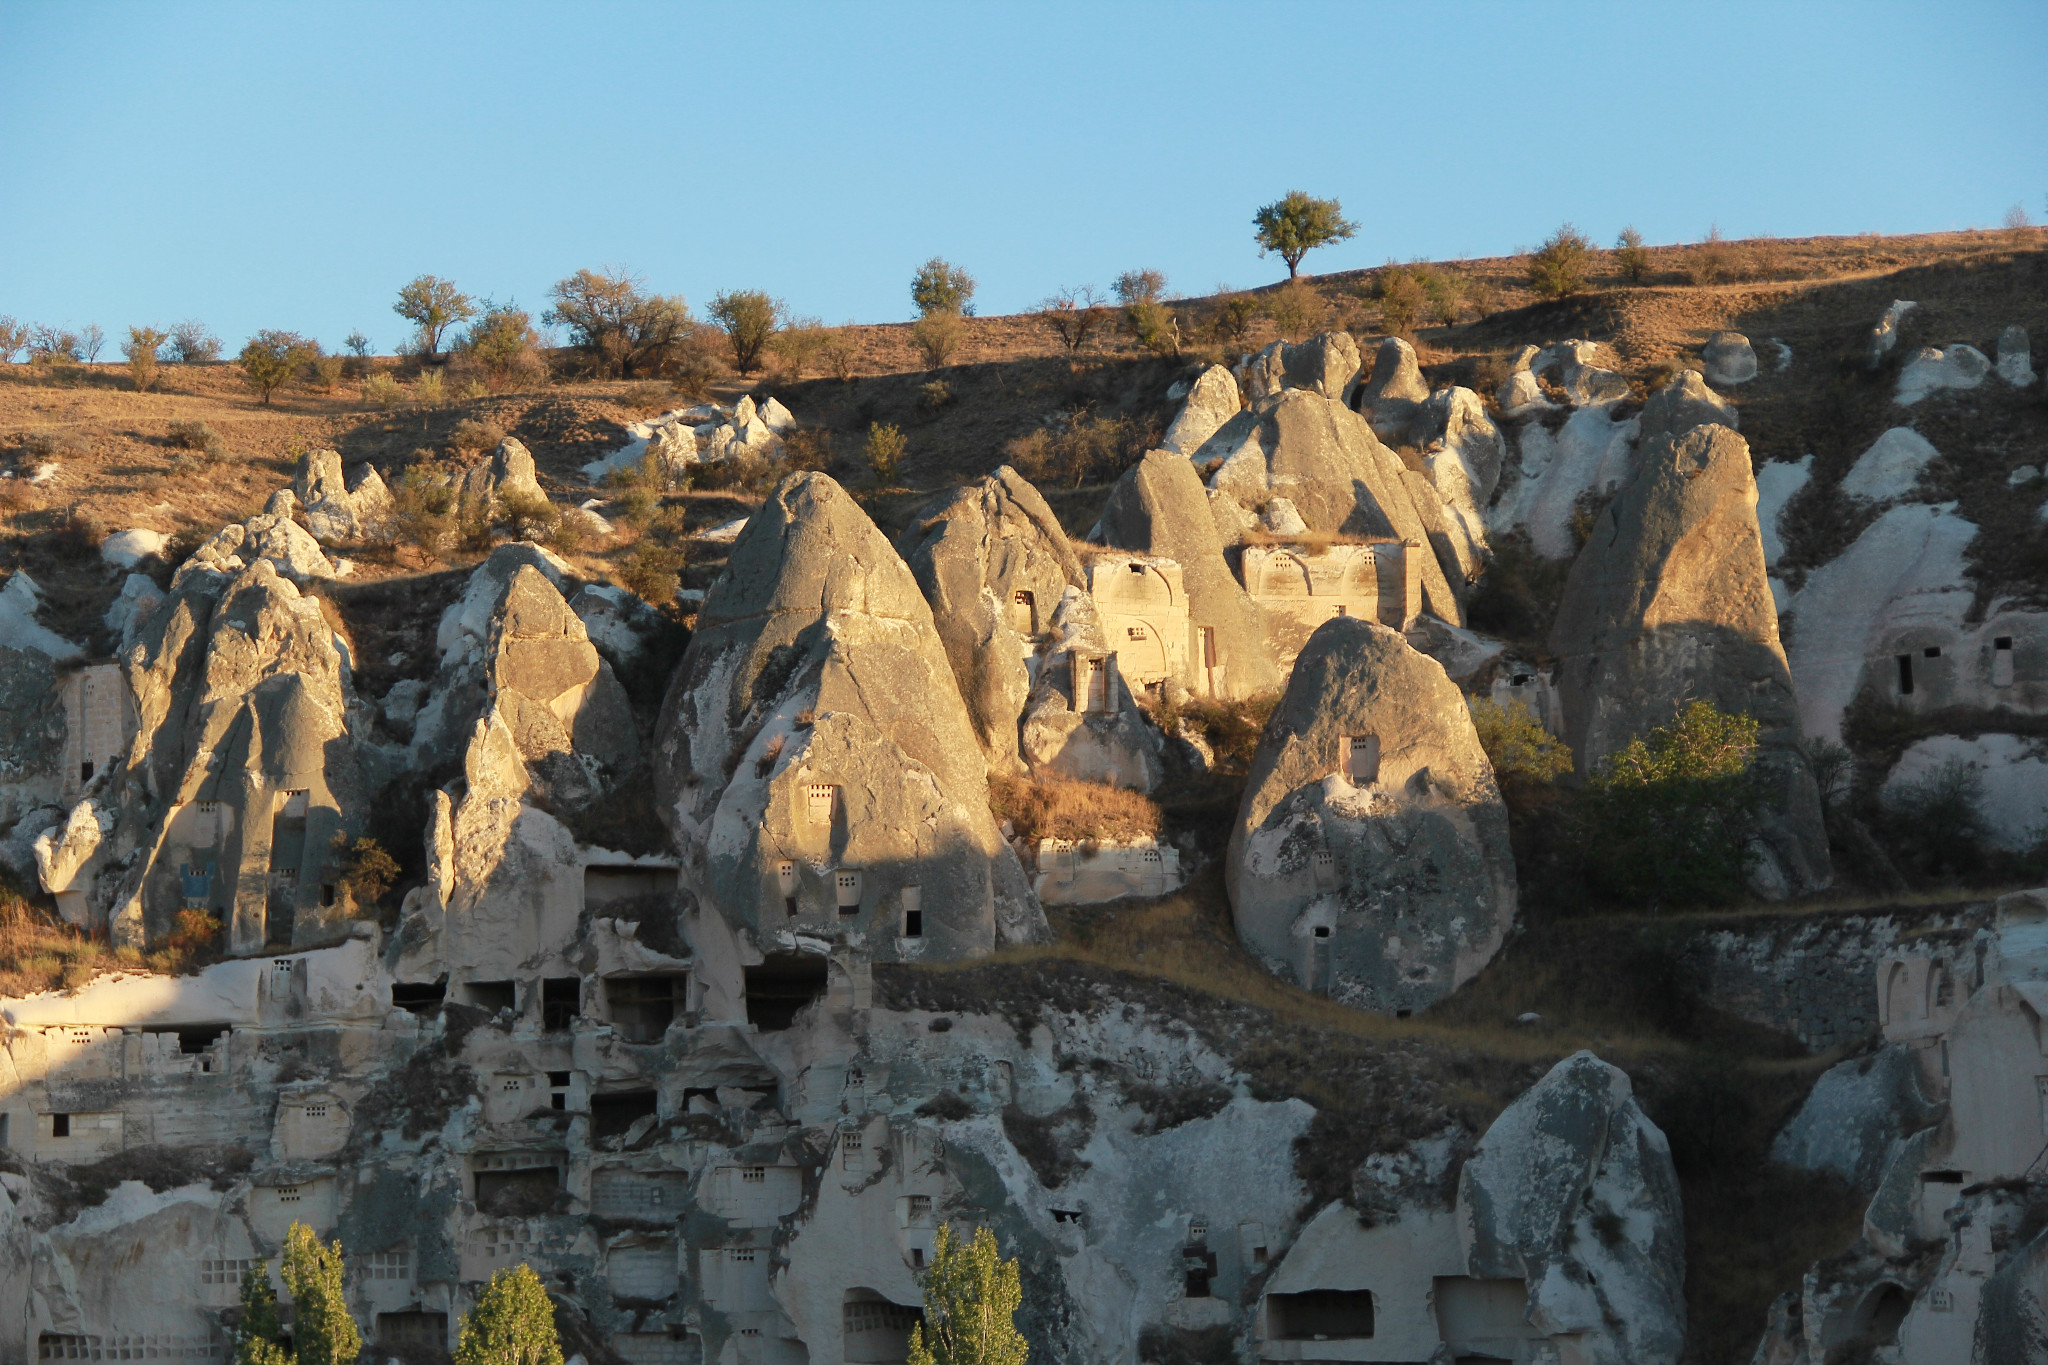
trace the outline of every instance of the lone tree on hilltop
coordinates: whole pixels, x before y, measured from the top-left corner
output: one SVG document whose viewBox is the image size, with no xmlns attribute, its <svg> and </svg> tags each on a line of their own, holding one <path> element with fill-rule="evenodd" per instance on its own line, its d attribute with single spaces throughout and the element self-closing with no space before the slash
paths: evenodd
<svg viewBox="0 0 2048 1365">
<path fill-rule="evenodd" d="M 295 1222 L 287 1232 L 281 1275 L 295 1303 L 292 1329 L 293 1351 L 297 1365 L 354 1365 L 363 1348 L 360 1334 L 347 1306 L 343 1275 L 342 1245 L 338 1240 L 324 1248 L 309 1226 Z"/>
<path fill-rule="evenodd" d="M 1544 299 L 1559 299 L 1585 289 L 1593 249 L 1591 242 L 1570 223 L 1564 223 L 1531 257 L 1527 276 L 1533 289 Z"/>
<path fill-rule="evenodd" d="M 912 1328 L 907 1365 L 1026 1365 L 1029 1346 L 1012 1321 L 1022 1299 L 1018 1262 L 1002 1259 L 993 1233 L 987 1227 L 977 1228 L 971 1242 L 960 1242 L 943 1223 L 938 1230 L 931 1264 L 924 1281 L 924 1321 Z"/>
<path fill-rule="evenodd" d="M 718 293 L 707 308 L 712 321 L 724 332 L 731 349 L 735 367 L 743 375 L 759 369 L 762 356 L 788 312 L 781 302 L 758 290 L 738 290 Z"/>
<path fill-rule="evenodd" d="M 970 317 L 975 313 L 972 299 L 976 289 L 975 278 L 964 269 L 935 256 L 918 269 L 911 283 L 911 295 L 921 314 L 927 317 L 941 312 Z"/>
<path fill-rule="evenodd" d="M 495 1272 L 472 1310 L 461 1318 L 453 1365 L 561 1365 L 564 1359 L 555 1327 L 553 1307 L 541 1280 L 529 1264 Z"/>
<path fill-rule="evenodd" d="M 318 353 L 314 343 L 296 333 L 267 329 L 257 333 L 248 341 L 235 362 L 244 372 L 246 380 L 268 406 L 275 390 L 287 382 L 299 366 Z"/>
<path fill-rule="evenodd" d="M 1301 191 L 1291 191 L 1280 200 L 1262 207 L 1255 214 L 1255 239 L 1260 247 L 1260 254 L 1277 253 L 1287 263 L 1290 279 L 1296 278 L 1300 261 L 1309 250 L 1353 237 L 1358 224 L 1343 218 L 1339 200 L 1314 198 Z"/>
<path fill-rule="evenodd" d="M 417 326 L 423 355 L 431 356 L 437 354 L 442 336 L 447 328 L 467 320 L 474 315 L 474 302 L 451 282 L 432 275 L 420 275 L 401 289 L 392 310 Z"/>
</svg>

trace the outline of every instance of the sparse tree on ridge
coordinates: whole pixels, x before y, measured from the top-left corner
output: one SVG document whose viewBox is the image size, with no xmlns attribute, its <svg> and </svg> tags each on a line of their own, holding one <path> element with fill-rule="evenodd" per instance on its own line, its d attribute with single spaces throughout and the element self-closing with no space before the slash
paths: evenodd
<svg viewBox="0 0 2048 1365">
<path fill-rule="evenodd" d="M 317 353 L 313 343 L 296 333 L 266 328 L 251 338 L 237 357 L 236 363 L 243 371 L 247 381 L 268 406 L 275 390 L 285 384 L 300 365 Z"/>
<path fill-rule="evenodd" d="M 1156 270 L 1145 269 L 1127 271 L 1117 276 L 1112 285 L 1120 303 L 1128 307 L 1139 304 L 1161 301 L 1165 296 L 1167 281 L 1163 273 Z"/>
<path fill-rule="evenodd" d="M 472 1310 L 461 1318 L 453 1365 L 561 1365 L 564 1359 L 555 1327 L 553 1307 L 541 1280 L 529 1264 L 523 1264 L 495 1272 Z"/>
<path fill-rule="evenodd" d="M 1262 254 L 1279 254 L 1288 266 L 1290 279 L 1296 278 L 1300 261 L 1309 250 L 1354 236 L 1358 226 L 1342 216 L 1340 201 L 1333 199 L 1316 199 L 1299 190 L 1291 191 L 1280 200 L 1262 207 L 1255 214 L 1255 238 Z"/>
<path fill-rule="evenodd" d="M 11 363 L 15 354 L 28 347 L 31 328 L 8 315 L 0 315 L 0 363 Z"/>
<path fill-rule="evenodd" d="M 474 315 L 474 302 L 451 281 L 431 275 L 420 275 L 401 289 L 392 311 L 417 325 L 422 354 L 430 357 L 437 354 L 443 334 L 447 328 L 467 320 Z"/>
<path fill-rule="evenodd" d="M 921 315 L 928 316 L 938 313 L 949 313 L 962 316 L 973 316 L 975 309 L 972 301 L 976 288 L 975 278 L 964 269 L 935 256 L 922 265 L 913 277 L 911 288 L 913 300 Z"/>
<path fill-rule="evenodd" d="M 759 369 L 761 357 L 788 312 L 781 302 L 758 290 L 724 291 L 715 296 L 708 309 L 711 319 L 725 334 L 732 351 L 735 368 L 743 375 Z"/>
<path fill-rule="evenodd" d="M 351 353 L 360 358 L 369 356 L 371 341 L 358 329 L 351 332 L 343 344 Z"/>
<path fill-rule="evenodd" d="M 172 326 L 169 344 L 172 359 L 181 364 L 210 363 L 219 360 L 222 347 L 220 339 L 214 335 L 199 321 L 189 319 Z"/>
<path fill-rule="evenodd" d="M 666 296 L 643 292 L 644 279 L 615 266 L 599 272 L 584 269 L 556 283 L 549 292 L 553 303 L 541 320 L 568 328 L 572 344 L 590 354 L 599 369 L 615 373 L 659 372 L 673 361 L 677 352 L 690 343 L 697 329 L 682 295 Z"/>
<path fill-rule="evenodd" d="M 167 332 L 155 328 L 130 326 L 127 339 L 120 347 L 127 360 L 137 392 L 146 392 L 156 382 L 158 365 L 158 350 L 170 336 Z"/>
</svg>

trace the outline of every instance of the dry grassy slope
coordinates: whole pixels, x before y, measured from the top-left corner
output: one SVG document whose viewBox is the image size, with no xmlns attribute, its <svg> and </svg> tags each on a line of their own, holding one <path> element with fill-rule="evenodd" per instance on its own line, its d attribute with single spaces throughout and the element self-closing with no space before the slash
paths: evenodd
<svg viewBox="0 0 2048 1365">
<path fill-rule="evenodd" d="M 1833 482 L 1884 427 L 1909 419 L 1949 457 L 1933 472 L 1934 489 L 1986 529 L 1975 548 L 1987 593 L 2038 591 L 2048 572 L 2027 505 L 2005 494 L 2004 475 L 2015 464 L 2042 459 L 2048 410 L 1993 383 L 1974 394 L 1933 397 L 1908 414 L 1890 405 L 1891 379 L 1841 364 L 1892 297 L 1919 300 L 1898 355 L 1918 345 L 1966 339 L 1985 348 L 2004 324 L 2019 321 L 2048 343 L 2048 233 L 2016 242 L 2010 233 L 1736 242 L 1720 248 L 1739 284 L 1689 284 L 1701 248 L 1654 248 L 1645 285 L 1624 288 L 1597 263 L 1589 292 L 1558 303 L 1538 303 L 1525 284 L 1526 256 L 1441 264 L 1469 284 L 1472 317 L 1456 326 L 1420 329 L 1416 339 L 1432 381 L 1486 384 L 1515 346 L 1578 335 L 1611 342 L 1640 388 L 1666 364 L 1694 357 L 1709 332 L 1725 326 L 1787 342 L 1796 356 L 1789 373 L 1764 375 L 1734 394 L 1758 461 L 1816 454 L 1817 489 L 1792 508 L 1789 565 L 1793 574 L 1838 552 L 1865 516 L 1828 495 Z M 545 486 L 562 502 L 598 496 L 578 467 L 622 441 L 624 423 L 681 401 L 662 384 L 586 381 L 385 412 L 363 403 L 350 383 L 327 395 L 293 387 L 261 405 L 230 366 L 164 367 L 158 391 L 137 395 L 120 365 L 94 365 L 54 379 L 34 366 L 0 366 L 0 455 L 27 471 L 31 440 L 59 444 L 57 481 L 8 506 L 0 568 L 28 567 L 51 592 L 51 625 L 85 635 L 118 584 L 79 545 L 57 533 L 77 508 L 106 526 L 204 533 L 251 511 L 287 480 L 298 450 L 328 444 L 395 474 L 417 450 L 443 450 L 457 423 L 472 417 L 497 423 L 532 448 Z M 1112 333 L 1079 358 L 1068 357 L 1044 323 L 1030 315 L 968 319 L 958 362 L 935 374 L 922 370 L 906 323 L 861 327 L 860 373 L 850 381 L 775 375 L 717 386 L 728 402 L 746 390 L 777 393 L 802 419 L 834 433 L 835 473 L 852 484 L 892 535 L 931 493 L 995 468 L 1008 442 L 1060 412 L 1124 418 L 1139 434 L 1163 428 L 1173 409 L 1164 392 L 1175 376 L 1221 351 L 1204 339 L 1179 361 L 1153 359 Z M 1326 324 L 1348 326 L 1370 344 L 1381 323 L 1366 271 L 1315 278 Z M 899 424 L 911 443 L 896 489 L 873 489 L 857 455 L 872 422 Z M 231 458 L 214 464 L 181 463 L 165 438 L 173 421 L 205 421 L 224 436 Z M 1072 532 L 1092 524 L 1108 485 L 1045 490 Z M 694 527 L 744 514 L 748 497 L 695 495 L 679 500 Z M 436 568 L 384 549 L 355 554 L 360 575 L 374 579 Z M 605 577 L 630 544 L 631 533 L 577 556 L 584 573 Z M 1184 336 L 1205 338 L 1218 298 L 1179 300 Z M 701 556 L 685 581 L 702 586 L 720 565 Z M 944 381 L 948 401 L 933 407 L 924 393 L 933 378 Z M 1248 342 L 1271 339 L 1272 323 L 1256 321 Z"/>
</svg>

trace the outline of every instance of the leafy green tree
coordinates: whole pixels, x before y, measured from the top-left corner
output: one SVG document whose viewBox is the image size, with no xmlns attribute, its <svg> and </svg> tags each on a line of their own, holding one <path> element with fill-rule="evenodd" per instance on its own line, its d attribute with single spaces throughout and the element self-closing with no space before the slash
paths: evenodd
<svg viewBox="0 0 2048 1365">
<path fill-rule="evenodd" d="M 416 324 L 423 354 L 430 356 L 437 354 L 444 330 L 474 317 L 475 309 L 472 299 L 457 288 L 453 282 L 430 275 L 420 275 L 401 289 L 392 311 Z"/>
<path fill-rule="evenodd" d="M 760 369 L 762 355 L 775 336 L 788 311 L 781 302 L 758 290 L 723 291 L 715 296 L 708 308 L 709 317 L 724 332 L 732 352 L 735 366 L 742 375 Z"/>
<path fill-rule="evenodd" d="M 1760 725 L 1753 716 L 1724 713 L 1708 701 L 1690 702 L 1668 726 L 1653 729 L 1609 756 L 1592 774 L 1581 797 L 1578 832 L 1595 892 L 1605 899 L 1650 908 L 1726 903 L 1741 895 L 1766 797 L 1753 769 Z"/>
<path fill-rule="evenodd" d="M 260 394 L 263 402 L 269 404 L 275 390 L 285 384 L 299 367 L 318 352 L 313 344 L 297 333 L 268 329 L 255 333 L 235 360 L 251 387 Z"/>
<path fill-rule="evenodd" d="M 912 298 L 921 315 L 948 313 L 965 316 L 974 315 L 972 299 L 976 289 L 976 280 L 966 270 L 935 256 L 922 265 L 914 275 L 911 285 Z"/>
<path fill-rule="evenodd" d="M 354 1365 L 362 1349 L 361 1336 L 347 1308 L 341 1242 L 324 1247 L 309 1227 L 295 1221 L 287 1231 L 281 1276 L 294 1301 L 292 1340 L 296 1365 Z"/>
<path fill-rule="evenodd" d="M 1022 1299 L 1018 1262 L 1001 1258 L 994 1234 L 987 1227 L 977 1228 L 971 1242 L 961 1243 L 943 1223 L 938 1230 L 932 1260 L 924 1281 L 924 1321 L 912 1328 L 908 1365 L 1024 1365 L 1030 1348 L 1012 1321 Z"/>
<path fill-rule="evenodd" d="M 1309 250 L 1353 237 L 1357 230 L 1357 224 L 1342 217 L 1340 201 L 1333 199 L 1316 199 L 1299 190 L 1291 191 L 1280 200 L 1262 207 L 1254 214 L 1255 238 L 1262 255 L 1279 254 L 1288 266 L 1290 279 L 1296 278 L 1300 261 Z"/>
<path fill-rule="evenodd" d="M 281 1327 L 275 1293 L 271 1286 L 267 1264 L 260 1260 L 245 1270 L 240 1287 L 241 1319 L 234 1336 L 234 1365 L 290 1365 L 290 1356 L 279 1343 Z"/>
<path fill-rule="evenodd" d="M 1556 300 L 1584 289 L 1593 247 L 1591 242 L 1570 223 L 1565 223 L 1531 257 L 1527 276 L 1533 289 L 1543 298 Z"/>
<path fill-rule="evenodd" d="M 553 1307 L 542 1282 L 530 1265 L 523 1263 L 515 1267 L 495 1272 L 471 1311 L 461 1318 L 453 1365 L 561 1365 L 564 1359 L 555 1327 Z"/>
<path fill-rule="evenodd" d="M 512 303 L 498 304 L 485 300 L 462 340 L 462 351 L 483 369 L 493 387 L 503 387 L 519 382 L 538 382 L 546 379 L 547 369 L 539 351 L 539 339 L 529 314 Z"/>
<path fill-rule="evenodd" d="M 1117 276 L 1111 285 L 1119 301 L 1127 307 L 1146 302 L 1156 302 L 1164 299 L 1167 281 L 1162 272 L 1148 269 L 1127 271 Z"/>
<path fill-rule="evenodd" d="M 885 423 L 872 423 L 865 442 L 864 456 L 880 485 L 887 486 L 894 482 L 902 459 L 907 449 L 907 442 L 898 425 Z"/>
</svg>

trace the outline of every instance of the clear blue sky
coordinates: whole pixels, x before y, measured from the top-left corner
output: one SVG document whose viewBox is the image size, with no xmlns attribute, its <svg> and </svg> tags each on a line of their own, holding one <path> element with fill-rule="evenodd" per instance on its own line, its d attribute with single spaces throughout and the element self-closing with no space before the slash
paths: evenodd
<svg viewBox="0 0 2048 1365">
<path fill-rule="evenodd" d="M 1252 209 L 1293 187 L 1338 198 L 1363 227 L 1354 241 L 1310 255 L 1308 270 L 1514 251 L 1569 219 L 1603 242 L 1631 221 L 1654 243 L 1697 239 L 1714 222 L 1729 236 L 1921 231 L 1996 224 L 2013 203 L 2048 218 L 2048 2 L 1581 4 L 876 4 L 40 3 L 0 0 L 0 313 L 61 325 L 206 320 L 233 346 L 260 326 L 303 330 L 332 347 L 358 326 L 387 351 L 406 330 L 389 306 L 398 285 L 424 271 L 539 310 L 551 282 L 579 267 L 622 263 L 698 308 L 719 288 L 763 288 L 828 321 L 903 319 L 914 266 L 940 253 L 978 276 L 982 312 L 1023 309 L 1056 288 L 1151 266 L 1185 293 L 1268 282 L 1285 272 L 1250 243 Z"/>
</svg>

